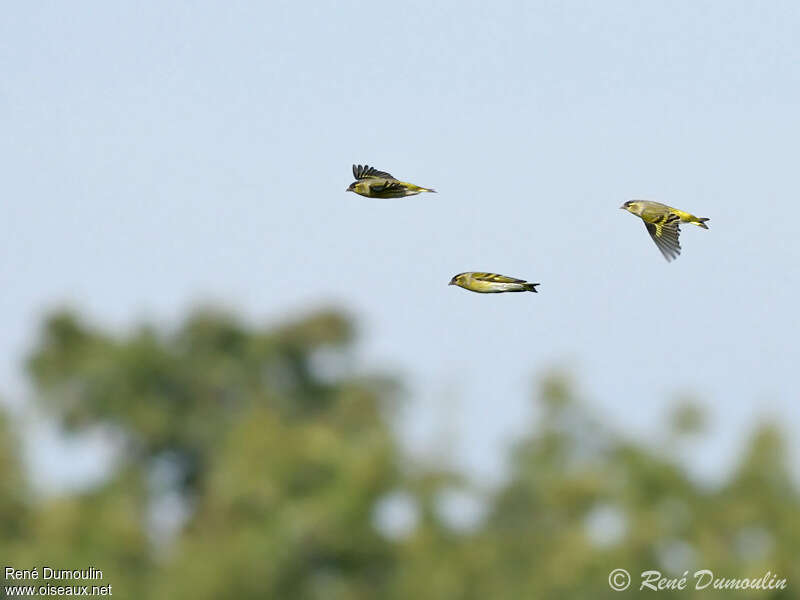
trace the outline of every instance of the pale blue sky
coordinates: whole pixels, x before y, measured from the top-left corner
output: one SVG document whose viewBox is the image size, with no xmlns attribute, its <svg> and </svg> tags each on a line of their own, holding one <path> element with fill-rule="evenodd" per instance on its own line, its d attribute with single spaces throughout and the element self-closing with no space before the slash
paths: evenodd
<svg viewBox="0 0 800 600">
<path fill-rule="evenodd" d="M 291 312 L 334 302 L 353 312 L 361 326 L 360 362 L 409 376 L 412 406 L 405 429 L 414 446 L 436 449 L 441 427 L 457 436 L 457 458 L 487 476 L 496 473 L 501 448 L 530 419 L 529 389 L 535 374 L 553 365 L 569 365 L 596 410 L 633 435 L 652 436 L 674 396 L 690 390 L 705 401 L 714 420 L 715 442 L 702 451 L 708 472 L 722 467 L 751 417 L 768 412 L 797 432 L 798 307 L 800 248 L 796 222 L 800 120 L 800 8 L 795 2 L 720 2 L 148 2 L 6 3 L 0 23 L 0 158 L 2 162 L 3 247 L 0 258 L 0 395 L 24 395 L 20 363 L 45 309 L 69 302 L 100 323 L 123 327 L 145 317 L 169 324 L 198 302 L 216 301 L 240 310 L 258 323 L 274 322 Z M 668 265 L 636 218 L 617 209 L 624 200 L 645 196 L 712 218 L 709 231 L 684 227 L 682 257 Z M 353 162 L 367 163 L 440 192 L 399 200 L 373 200 L 345 193 Z M 467 270 L 489 270 L 541 282 L 540 293 L 482 297 L 446 285 L 452 274 Z"/>
</svg>

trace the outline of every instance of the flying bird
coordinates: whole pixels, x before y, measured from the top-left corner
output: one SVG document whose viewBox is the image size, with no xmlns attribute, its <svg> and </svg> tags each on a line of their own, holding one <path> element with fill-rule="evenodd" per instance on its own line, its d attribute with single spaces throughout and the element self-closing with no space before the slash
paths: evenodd
<svg viewBox="0 0 800 600">
<path fill-rule="evenodd" d="M 414 195 L 424 192 L 435 192 L 435 190 L 418 186 L 414 184 L 397 180 L 391 174 L 376 169 L 367 165 L 353 165 L 353 174 L 356 181 L 350 184 L 346 191 L 351 191 L 366 197 L 379 198 L 397 198 Z"/>
<path fill-rule="evenodd" d="M 645 200 L 632 200 L 626 202 L 620 207 L 641 218 L 648 232 L 667 261 L 671 261 L 679 256 L 681 252 L 681 247 L 679 241 L 679 223 L 690 223 L 708 230 L 706 223 L 710 218 L 698 217 L 691 214 L 657 202 Z"/>
<path fill-rule="evenodd" d="M 524 280 L 486 272 L 465 272 L 456 275 L 452 278 L 448 285 L 455 285 L 474 292 L 483 293 L 520 292 L 527 291 L 538 293 L 535 287 L 541 284 L 537 283 L 530 283 Z"/>
</svg>

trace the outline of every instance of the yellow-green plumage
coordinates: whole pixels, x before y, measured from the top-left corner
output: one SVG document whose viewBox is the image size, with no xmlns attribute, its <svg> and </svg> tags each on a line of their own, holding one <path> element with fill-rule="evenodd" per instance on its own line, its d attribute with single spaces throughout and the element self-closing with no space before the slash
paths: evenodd
<svg viewBox="0 0 800 600">
<path fill-rule="evenodd" d="M 540 283 L 530 283 L 524 280 L 486 272 L 466 272 L 455 275 L 451 280 L 449 285 L 455 285 L 474 292 L 485 293 L 520 292 L 526 291 L 537 292 L 536 287 Z"/>
<path fill-rule="evenodd" d="M 424 192 L 435 192 L 435 190 L 423 187 L 407 182 L 399 181 L 387 172 L 380 171 L 367 165 L 353 165 L 353 174 L 356 181 L 350 184 L 346 191 L 352 191 L 362 196 L 374 198 L 396 198 L 414 195 Z"/>
<path fill-rule="evenodd" d="M 681 247 L 679 241 L 680 223 L 690 223 L 705 229 L 709 229 L 705 223 L 710 219 L 702 217 L 697 217 L 692 214 L 657 202 L 645 200 L 632 200 L 624 203 L 620 208 L 624 209 L 641 218 L 649 234 L 667 261 L 671 261 L 681 254 Z"/>
</svg>

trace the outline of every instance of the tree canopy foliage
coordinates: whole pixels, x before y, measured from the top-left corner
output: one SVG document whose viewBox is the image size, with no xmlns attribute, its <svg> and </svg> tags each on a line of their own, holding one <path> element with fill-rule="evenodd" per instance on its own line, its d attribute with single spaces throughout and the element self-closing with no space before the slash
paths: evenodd
<svg viewBox="0 0 800 600">
<path fill-rule="evenodd" d="M 100 426 L 112 432 L 122 450 L 106 480 L 90 490 L 40 499 L 29 488 L 20 460 L 20 441 L 7 418 L 0 423 L 0 553 L 13 567 L 99 568 L 118 596 L 129 598 L 431 599 L 574 598 L 618 597 L 608 586 L 608 572 L 621 566 L 633 574 L 655 568 L 672 578 L 704 567 L 723 577 L 759 577 L 769 570 L 788 580 L 789 589 L 742 593 L 741 597 L 788 598 L 800 581 L 800 496 L 791 476 L 786 448 L 778 428 L 764 424 L 743 446 L 738 468 L 718 487 L 695 481 L 673 454 L 616 436 L 595 419 L 566 375 L 544 375 L 533 395 L 541 414 L 511 454 L 508 480 L 490 493 L 455 473 L 409 468 L 392 427 L 400 381 L 362 373 L 353 365 L 354 325 L 337 311 L 321 311 L 276 327 L 257 328 L 219 311 L 198 311 L 173 331 L 148 326 L 117 335 L 94 327 L 65 311 L 48 317 L 27 364 L 37 403 L 69 433 Z M 379 506 L 399 494 L 415 518 L 408 529 L 392 536 L 380 526 Z M 475 521 L 455 527 L 442 499 L 456 491 L 483 507 Z M 699 435 L 703 418 L 693 406 L 684 406 L 674 418 L 676 435 Z M 687 598 L 705 593 L 689 589 Z"/>
</svg>

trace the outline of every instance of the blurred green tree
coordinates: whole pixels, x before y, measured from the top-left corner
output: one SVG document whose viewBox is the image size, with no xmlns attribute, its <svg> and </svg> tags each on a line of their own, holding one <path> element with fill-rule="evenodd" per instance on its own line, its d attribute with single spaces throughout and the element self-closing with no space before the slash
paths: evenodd
<svg viewBox="0 0 800 600">
<path fill-rule="evenodd" d="M 661 449 L 622 438 L 594 417 L 565 374 L 551 373 L 542 377 L 535 395 L 538 416 L 529 434 L 515 444 L 506 482 L 495 490 L 484 490 L 467 478 L 432 467 L 409 468 L 391 428 L 400 385 L 391 378 L 360 375 L 352 357 L 354 325 L 338 311 L 323 310 L 277 327 L 257 328 L 220 311 L 196 311 L 175 331 L 149 327 L 113 334 L 88 325 L 66 311 L 47 318 L 28 365 L 37 403 L 69 433 L 100 427 L 114 433 L 120 453 L 106 480 L 94 488 L 53 498 L 35 498 L 26 484 L 15 437 L 0 421 L 0 548 L 8 566 L 102 569 L 116 596 L 135 598 L 426 599 L 619 598 L 608 586 L 608 572 L 621 566 L 634 574 L 633 594 L 642 571 L 655 568 L 672 578 L 704 567 L 723 577 L 759 577 L 769 570 L 800 584 L 800 499 L 779 429 L 766 423 L 755 430 L 734 472 L 717 488 L 695 480 L 677 458 Z M 383 534 L 376 513 L 383 500 L 401 494 L 414 516 L 406 530 Z M 673 418 L 674 436 L 702 434 L 703 412 L 684 401 Z M 470 522 L 453 518 L 446 497 L 459 493 L 481 507 Z M 790 598 L 789 591 L 738 592 L 737 597 Z M 688 589 L 682 597 L 695 597 L 708 592 Z"/>
<path fill-rule="evenodd" d="M 42 538 L 64 542 L 63 552 L 49 546 L 45 555 L 56 564 L 96 563 L 101 556 L 117 582 L 134 572 L 138 597 L 309 597 L 319 587 L 339 586 L 367 598 L 376 584 L 385 579 L 391 548 L 372 526 L 371 512 L 377 500 L 392 487 L 397 476 L 397 450 L 386 418 L 396 397 L 394 384 L 386 378 L 366 378 L 352 375 L 347 354 L 353 333 L 349 320 L 335 311 L 321 311 L 292 323 L 262 331 L 246 327 L 229 315 L 208 310 L 195 313 L 176 332 L 160 333 L 147 326 L 117 338 L 89 327 L 71 313 L 54 314 L 45 324 L 38 347 L 27 364 L 43 406 L 72 432 L 101 425 L 116 432 L 123 450 L 118 469 L 107 486 L 74 500 L 51 503 L 38 519 L 43 525 Z M 174 572 L 183 575 L 150 580 L 164 568 L 156 553 L 147 551 L 146 541 L 159 533 L 147 530 L 159 499 L 175 493 L 190 517 L 175 543 Z M 121 511 L 104 523 L 105 509 Z"/>
</svg>

